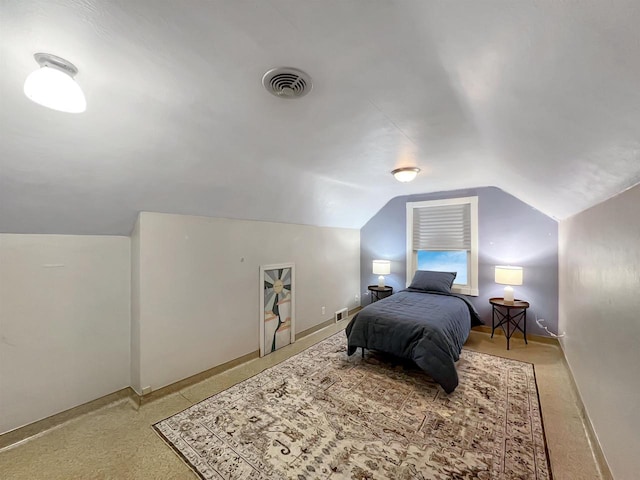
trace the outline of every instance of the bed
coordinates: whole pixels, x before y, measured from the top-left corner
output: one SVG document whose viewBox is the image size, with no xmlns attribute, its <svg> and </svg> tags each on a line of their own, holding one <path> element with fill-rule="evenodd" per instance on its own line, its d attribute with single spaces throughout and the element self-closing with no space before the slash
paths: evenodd
<svg viewBox="0 0 640 480">
<path fill-rule="evenodd" d="M 409 288 L 367 306 L 357 313 L 346 328 L 349 355 L 354 354 L 358 348 L 369 349 L 393 355 L 413 362 L 435 380 L 448 393 L 453 392 L 458 384 L 458 377 L 455 365 L 472 326 L 481 324 L 477 312 L 471 303 L 463 296 L 449 292 L 456 273 L 418 271 Z M 447 281 L 442 285 L 432 280 L 443 276 L 434 274 L 448 273 Z"/>
</svg>

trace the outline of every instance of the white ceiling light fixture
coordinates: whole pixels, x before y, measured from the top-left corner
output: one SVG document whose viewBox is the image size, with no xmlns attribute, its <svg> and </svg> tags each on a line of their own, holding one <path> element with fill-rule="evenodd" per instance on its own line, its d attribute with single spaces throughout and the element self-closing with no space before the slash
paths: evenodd
<svg viewBox="0 0 640 480">
<path fill-rule="evenodd" d="M 289 99 L 301 98 L 306 95 L 311 91 L 313 86 L 311 78 L 306 72 L 292 67 L 279 67 L 270 70 L 264 74 L 262 81 L 263 85 L 266 89 L 270 93 L 280 98 Z"/>
<path fill-rule="evenodd" d="M 45 53 L 35 53 L 34 58 L 41 67 L 30 74 L 24 82 L 24 93 L 31 100 L 43 106 L 56 110 L 69 113 L 80 113 L 86 111 L 86 100 L 82 90 L 73 77 L 78 73 L 78 69 L 70 62 L 57 56 Z"/>
<path fill-rule="evenodd" d="M 414 167 L 405 167 L 396 169 L 391 172 L 398 181 L 403 183 L 410 182 L 415 179 L 417 175 L 420 171 L 420 168 Z"/>
</svg>

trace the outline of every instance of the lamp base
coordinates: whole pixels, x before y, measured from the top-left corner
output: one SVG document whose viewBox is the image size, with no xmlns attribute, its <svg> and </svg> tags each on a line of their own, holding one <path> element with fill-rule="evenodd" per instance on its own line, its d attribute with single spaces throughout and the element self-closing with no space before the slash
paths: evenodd
<svg viewBox="0 0 640 480">
<path fill-rule="evenodd" d="M 384 276 L 382 275 L 381 274 L 378 278 L 378 287 L 380 288 L 384 288 L 385 286 Z"/>
<path fill-rule="evenodd" d="M 503 298 L 505 303 L 510 303 L 510 304 L 514 303 L 514 291 L 512 287 L 507 285 L 504 289 L 504 294 Z"/>
</svg>

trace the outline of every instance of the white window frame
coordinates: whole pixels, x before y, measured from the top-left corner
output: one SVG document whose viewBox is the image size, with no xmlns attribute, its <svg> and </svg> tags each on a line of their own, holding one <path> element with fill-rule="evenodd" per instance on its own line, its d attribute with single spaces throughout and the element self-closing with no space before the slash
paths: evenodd
<svg viewBox="0 0 640 480">
<path fill-rule="evenodd" d="M 470 257 L 468 263 L 468 285 L 459 285 L 453 284 L 452 289 L 453 293 L 475 296 L 479 296 L 478 281 L 478 250 L 479 246 L 478 237 L 478 196 L 472 197 L 464 197 L 416 202 L 406 202 L 406 258 L 407 262 L 406 269 L 406 285 L 409 286 L 417 269 L 417 251 L 413 249 L 413 217 L 414 209 L 449 205 L 466 204 L 470 204 L 470 220 L 471 244 Z"/>
</svg>

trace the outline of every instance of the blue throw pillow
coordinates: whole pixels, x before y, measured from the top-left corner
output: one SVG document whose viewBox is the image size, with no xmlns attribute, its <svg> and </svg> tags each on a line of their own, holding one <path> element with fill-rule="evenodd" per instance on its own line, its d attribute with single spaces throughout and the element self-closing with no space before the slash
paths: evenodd
<svg viewBox="0 0 640 480">
<path fill-rule="evenodd" d="M 455 272 L 442 272 L 418 270 L 415 274 L 409 288 L 413 289 L 446 293 L 451 293 L 451 287 L 456 277 L 457 273 Z"/>
</svg>

